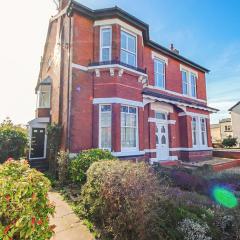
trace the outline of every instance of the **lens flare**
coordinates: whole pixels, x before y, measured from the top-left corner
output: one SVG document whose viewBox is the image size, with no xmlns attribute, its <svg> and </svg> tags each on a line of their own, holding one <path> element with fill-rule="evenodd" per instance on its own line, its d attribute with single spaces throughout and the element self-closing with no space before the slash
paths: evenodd
<svg viewBox="0 0 240 240">
<path fill-rule="evenodd" d="M 235 208 L 238 204 L 238 200 L 234 194 L 234 193 L 227 189 L 226 188 L 217 186 L 213 190 L 213 196 L 216 202 L 224 206 L 224 207 L 231 208 Z"/>
</svg>

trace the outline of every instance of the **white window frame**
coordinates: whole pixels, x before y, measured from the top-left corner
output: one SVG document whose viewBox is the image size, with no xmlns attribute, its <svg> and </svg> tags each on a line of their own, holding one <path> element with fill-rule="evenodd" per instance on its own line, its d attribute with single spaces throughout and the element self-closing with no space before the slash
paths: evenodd
<svg viewBox="0 0 240 240">
<path fill-rule="evenodd" d="M 110 26 L 102 26 L 100 29 L 100 61 L 103 61 L 103 59 L 102 56 L 103 58 L 102 50 L 107 48 L 108 50 L 109 48 L 109 60 L 106 61 L 110 61 L 112 60 L 112 27 Z M 106 31 L 104 30 L 109 30 L 110 32 L 110 45 L 108 46 L 102 46 L 103 40 L 103 31 Z M 104 60 L 105 61 L 107 60 Z"/>
<path fill-rule="evenodd" d="M 208 145 L 207 140 L 207 123 L 205 118 L 200 117 L 199 119 L 200 131 L 200 145 L 202 146 L 206 146 Z M 204 125 L 205 131 L 202 131 L 202 120 L 204 120 Z M 205 144 L 203 144 L 202 139 L 202 133 L 204 133 L 204 138 Z"/>
<path fill-rule="evenodd" d="M 158 58 L 154 58 L 154 73 L 155 87 L 162 88 L 160 89 L 165 89 L 166 87 L 166 62 L 163 60 Z M 163 73 L 158 72 L 156 68 L 155 70 L 155 64 L 159 64 L 157 63 L 159 62 L 163 63 L 164 67 L 163 68 Z M 157 75 L 162 75 L 163 77 L 163 86 L 161 86 L 157 85 L 156 76 Z"/>
<path fill-rule="evenodd" d="M 198 125 L 198 118 L 196 117 L 192 117 L 192 141 L 193 147 L 197 147 L 198 145 L 199 132 L 197 131 L 199 130 Z M 193 121 L 195 118 L 196 126 L 195 132 L 196 136 L 196 144 L 194 144 L 194 136 Z"/>
<path fill-rule="evenodd" d="M 197 99 L 197 74 L 195 72 L 191 72 L 185 69 L 181 69 L 182 76 L 181 74 L 182 80 L 182 94 L 185 96 L 190 97 L 196 99 Z M 187 93 L 184 93 L 183 90 L 183 83 L 184 85 L 183 76 L 183 72 L 187 73 L 186 74 L 186 83 L 184 84 L 187 84 Z M 193 94 L 192 89 L 192 81 L 191 77 L 194 76 L 195 76 L 195 82 L 194 91 L 195 91 Z"/>
<path fill-rule="evenodd" d="M 121 105 L 120 112 L 120 122 L 121 126 L 120 124 L 121 132 L 120 130 L 121 134 L 120 136 L 121 140 L 121 151 L 124 152 L 138 151 L 139 149 L 139 134 L 138 117 L 138 107 L 129 105 Z M 131 107 L 136 109 L 136 147 L 123 147 L 122 144 L 122 112 L 121 108 L 123 107 L 128 107 L 128 109 Z M 126 127 L 125 125 L 124 127 Z"/>
<path fill-rule="evenodd" d="M 127 49 L 122 48 L 122 42 L 120 41 L 120 58 L 121 60 L 121 55 L 122 51 L 124 51 L 130 54 L 136 55 L 135 56 L 135 65 L 133 65 L 129 64 L 129 63 L 127 59 L 127 63 L 124 63 L 129 65 L 132 66 L 136 67 L 138 66 L 137 59 L 137 50 L 138 46 L 137 43 L 138 45 L 137 39 L 137 35 L 130 32 L 125 29 L 122 28 L 121 31 L 120 39 L 123 38 L 121 37 L 123 33 L 124 34 L 128 37 L 129 36 L 133 37 L 135 40 L 135 44 L 136 50 L 135 48 L 135 53 L 130 51 Z M 128 57 L 126 58 L 128 59 Z"/>
<path fill-rule="evenodd" d="M 50 88 L 48 92 L 47 90 L 42 91 L 38 91 L 37 94 L 37 108 L 41 108 L 39 109 L 44 108 L 42 109 L 46 108 L 50 108 L 51 106 L 51 101 L 50 103 L 51 99 L 51 93 Z M 40 95 L 43 93 L 49 93 L 48 100 L 48 105 L 45 106 L 41 105 L 40 104 Z"/>
<path fill-rule="evenodd" d="M 194 116 L 193 115 L 191 124 L 192 128 L 192 140 L 193 148 L 200 149 L 204 147 L 208 146 L 208 138 L 207 127 L 207 123 L 206 118 L 197 116 Z M 195 145 L 194 146 L 193 129 L 193 119 L 196 119 L 196 132 L 197 144 Z M 203 144 L 202 139 L 202 134 L 201 121 L 204 120 L 205 127 L 204 136 L 205 144 Z"/>
<path fill-rule="evenodd" d="M 100 149 L 105 149 L 111 151 L 112 147 L 112 106 L 111 104 L 99 104 L 99 144 L 98 144 Z M 101 129 L 102 129 L 101 122 L 101 115 L 102 111 L 101 110 L 102 106 L 109 106 L 111 107 L 110 116 L 111 121 L 110 121 L 111 137 L 110 145 L 111 145 L 109 148 L 104 148 L 100 145 L 102 145 L 102 137 L 101 132 L 102 134 Z"/>
</svg>

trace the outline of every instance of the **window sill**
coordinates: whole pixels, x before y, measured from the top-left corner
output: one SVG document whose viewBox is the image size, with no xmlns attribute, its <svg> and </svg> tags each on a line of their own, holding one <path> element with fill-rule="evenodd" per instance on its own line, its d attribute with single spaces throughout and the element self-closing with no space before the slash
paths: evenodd
<svg viewBox="0 0 240 240">
<path fill-rule="evenodd" d="M 112 155 L 118 157 L 136 156 L 140 156 L 145 154 L 145 151 L 139 151 L 135 150 L 133 151 L 128 151 L 116 152 L 112 152 Z"/>
</svg>

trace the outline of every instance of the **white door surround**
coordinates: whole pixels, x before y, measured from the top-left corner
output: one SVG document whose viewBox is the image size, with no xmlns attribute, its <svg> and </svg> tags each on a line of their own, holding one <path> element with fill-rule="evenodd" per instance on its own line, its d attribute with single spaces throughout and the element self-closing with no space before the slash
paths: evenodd
<svg viewBox="0 0 240 240">
<path fill-rule="evenodd" d="M 156 156 L 158 161 L 170 160 L 169 159 L 169 143 L 168 128 L 168 124 L 166 123 L 156 123 L 156 152 L 157 156 Z"/>
</svg>

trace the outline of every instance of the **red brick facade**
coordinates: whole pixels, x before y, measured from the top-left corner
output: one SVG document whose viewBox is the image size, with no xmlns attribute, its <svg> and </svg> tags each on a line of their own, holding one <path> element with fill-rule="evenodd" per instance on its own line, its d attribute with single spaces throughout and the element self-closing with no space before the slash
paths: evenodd
<svg viewBox="0 0 240 240">
<path fill-rule="evenodd" d="M 134 23 L 130 15 L 119 17 L 119 13 L 123 14 L 119 8 L 105 10 L 106 15 L 98 15 L 97 11 L 90 12 L 83 6 L 75 3 L 67 12 L 51 21 L 40 75 L 40 82 L 49 75 L 52 79 L 51 96 L 51 111 L 37 110 L 37 118 L 45 116 L 48 111 L 51 123 L 60 123 L 63 127 L 62 148 L 67 149 L 72 153 L 77 153 L 82 150 L 99 147 L 99 104 L 111 104 L 111 151 L 117 156 L 128 159 L 149 160 L 157 161 L 161 153 L 156 144 L 156 130 L 160 125 L 154 113 L 163 111 L 166 115 L 166 119 L 161 123 L 167 126 L 168 137 L 167 142 L 168 158 L 163 160 L 191 160 L 198 161 L 212 156 L 209 120 L 210 112 L 215 111 L 207 106 L 206 85 L 205 74 L 208 70 L 192 62 L 169 50 L 152 46 L 150 40 L 146 39 L 146 30 L 142 28 L 138 22 Z M 126 105 L 137 107 L 137 148 L 133 151 L 123 151 L 121 144 L 121 107 Z M 121 33 L 123 29 L 136 36 L 137 56 L 137 69 L 120 63 L 121 41 Z M 182 75 L 181 70 L 182 66 L 198 75 L 196 84 L 197 92 L 196 98 L 189 97 L 182 94 Z M 101 63 L 100 56 L 100 35 L 102 26 L 111 26 L 111 58 L 109 63 Z M 206 141 L 204 145 L 194 147 L 192 137 L 192 117 L 205 118 L 206 134 Z M 165 68 L 165 89 L 155 88 L 154 62 L 154 54 L 166 59 Z M 49 67 L 45 62 L 52 58 L 54 63 Z M 201 139 L 201 132 L 199 127 L 198 138 Z M 56 36 L 60 36 L 57 44 Z"/>
</svg>

